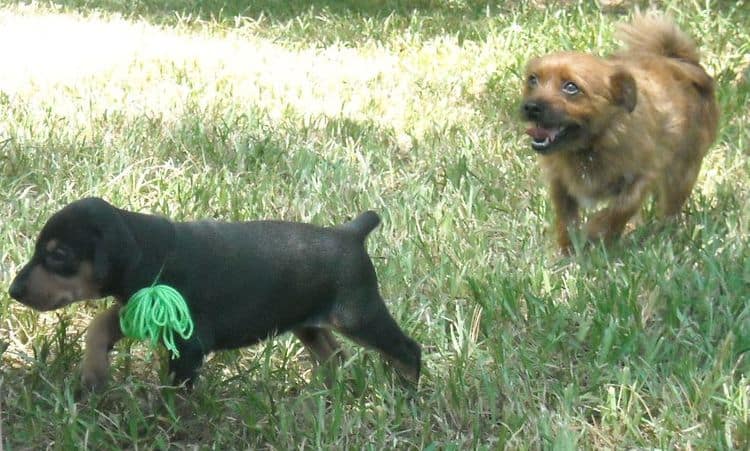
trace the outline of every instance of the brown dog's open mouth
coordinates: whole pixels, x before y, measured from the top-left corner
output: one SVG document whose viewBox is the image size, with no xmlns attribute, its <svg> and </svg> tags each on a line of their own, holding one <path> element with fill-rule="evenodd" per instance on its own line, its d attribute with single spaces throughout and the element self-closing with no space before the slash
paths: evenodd
<svg viewBox="0 0 750 451">
<path fill-rule="evenodd" d="M 551 127 L 544 127 L 537 123 L 535 126 L 529 128 L 526 132 L 532 139 L 532 148 L 536 151 L 542 153 L 547 153 L 555 146 L 569 137 L 577 131 L 579 127 L 576 125 L 563 125 Z"/>
</svg>

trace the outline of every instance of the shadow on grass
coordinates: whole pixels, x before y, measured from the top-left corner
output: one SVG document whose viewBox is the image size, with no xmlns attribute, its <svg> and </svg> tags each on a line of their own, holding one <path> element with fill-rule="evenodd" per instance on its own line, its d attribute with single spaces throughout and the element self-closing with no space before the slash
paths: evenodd
<svg viewBox="0 0 750 451">
<path fill-rule="evenodd" d="M 50 3 L 81 11 L 88 10 L 101 10 L 118 13 L 128 16 L 141 16 L 157 22 L 170 22 L 177 16 L 190 16 L 205 20 L 231 21 L 238 16 L 252 18 L 268 17 L 275 21 L 289 21 L 312 11 L 331 14 L 336 16 L 385 17 L 390 15 L 409 16 L 415 11 L 431 15 L 451 14 L 472 17 L 479 17 L 491 13 L 516 9 L 529 3 L 524 1 L 500 2 L 499 5 L 480 0 L 418 0 L 414 1 L 392 0 L 291 0 L 287 1 L 273 0 L 243 1 L 221 0 L 137 0 L 130 2 L 123 2 L 119 0 L 51 0 Z"/>
<path fill-rule="evenodd" d="M 119 0 L 48 0 L 49 4 L 60 6 L 81 12 L 97 10 L 121 14 L 126 17 L 141 17 L 156 23 L 170 23 L 187 18 L 225 22 L 234 22 L 237 17 L 256 19 L 268 18 L 275 22 L 283 22 L 293 20 L 301 16 L 321 14 L 339 17 L 382 18 L 390 16 L 409 17 L 415 14 L 449 20 L 451 16 L 466 21 L 474 21 L 498 15 L 513 15 L 536 10 L 548 13 L 565 10 L 588 13 L 599 12 L 621 14 L 640 8 L 645 10 L 650 7 L 669 8 L 671 2 L 666 1 L 628 0 L 617 2 L 608 2 L 601 8 L 594 2 L 577 2 L 569 0 L 515 0 L 500 2 L 493 2 L 486 0 L 268 0 L 247 1 L 227 0 L 137 0 L 126 2 Z M 710 7 L 724 14 L 735 12 L 742 7 L 734 0 L 715 0 Z M 444 31 L 452 31 L 448 27 Z"/>
<path fill-rule="evenodd" d="M 564 28 L 577 28 L 578 24 L 569 22 L 571 17 L 585 17 L 592 18 L 628 15 L 637 8 L 646 9 L 653 6 L 654 1 L 638 0 L 625 0 L 614 7 L 593 2 L 578 2 L 570 0 L 516 0 L 501 2 L 482 0 L 270 0 L 244 1 L 220 0 L 136 0 L 129 2 L 118 0 L 46 0 L 47 4 L 57 9 L 84 14 L 97 13 L 117 14 L 129 19 L 145 20 L 156 25 L 209 25 L 227 28 L 249 28 L 253 34 L 278 40 L 302 41 L 310 44 L 326 46 L 335 43 L 352 43 L 364 40 L 383 42 L 396 38 L 417 37 L 422 40 L 440 36 L 453 36 L 459 41 L 480 41 L 515 23 L 522 16 L 525 24 L 563 23 Z M 744 22 L 747 14 L 738 3 L 720 0 L 710 6 L 712 11 L 738 22 Z M 676 12 L 674 4 L 668 1 L 658 2 L 656 7 Z"/>
<path fill-rule="evenodd" d="M 324 45 L 336 42 L 350 42 L 365 38 L 381 41 L 409 30 L 409 34 L 425 38 L 449 35 L 456 36 L 459 41 L 482 39 L 495 31 L 498 23 L 513 22 L 517 16 L 537 18 L 541 22 L 547 16 L 563 9 L 573 14 L 582 12 L 587 15 L 601 14 L 596 2 L 575 4 L 566 0 L 543 2 L 551 5 L 542 8 L 539 1 L 519 0 L 504 2 L 490 2 L 486 0 L 267 0 L 250 1 L 212 0 L 136 0 L 128 3 L 118 0 L 47 0 L 49 5 L 84 14 L 98 12 L 119 14 L 128 19 L 136 18 L 160 25 L 191 25 L 210 21 L 221 27 L 237 27 L 249 25 L 254 34 L 278 38 L 316 42 Z"/>
</svg>

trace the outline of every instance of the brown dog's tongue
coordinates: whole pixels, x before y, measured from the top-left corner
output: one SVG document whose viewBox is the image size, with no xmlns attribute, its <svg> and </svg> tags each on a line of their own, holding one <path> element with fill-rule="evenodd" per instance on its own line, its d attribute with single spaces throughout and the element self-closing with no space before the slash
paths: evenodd
<svg viewBox="0 0 750 451">
<path fill-rule="evenodd" d="M 539 127 L 531 127 L 527 129 L 526 133 L 531 136 L 534 140 L 539 141 L 543 141 L 547 138 L 553 139 L 557 131 Z"/>
</svg>

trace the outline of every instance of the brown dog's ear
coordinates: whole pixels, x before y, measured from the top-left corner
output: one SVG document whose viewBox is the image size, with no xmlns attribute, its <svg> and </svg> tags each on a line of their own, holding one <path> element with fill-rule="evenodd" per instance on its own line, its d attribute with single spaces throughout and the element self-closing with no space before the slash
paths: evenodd
<svg viewBox="0 0 750 451">
<path fill-rule="evenodd" d="M 610 87 L 614 103 L 623 107 L 629 112 L 633 111 L 637 103 L 637 92 L 636 83 L 632 75 L 623 69 L 618 69 L 610 78 Z"/>
</svg>

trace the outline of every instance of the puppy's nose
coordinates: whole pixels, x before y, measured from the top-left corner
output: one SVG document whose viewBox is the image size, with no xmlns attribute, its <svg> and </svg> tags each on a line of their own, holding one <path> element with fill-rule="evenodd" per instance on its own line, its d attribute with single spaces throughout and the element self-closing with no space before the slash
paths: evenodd
<svg viewBox="0 0 750 451">
<path fill-rule="evenodd" d="M 522 109 L 524 114 L 528 119 L 533 120 L 537 120 L 541 117 L 543 106 L 541 102 L 533 101 L 528 101 L 523 104 Z"/>
<path fill-rule="evenodd" d="M 20 300 L 24 296 L 26 289 L 25 285 L 21 280 L 20 282 L 17 277 L 11 284 L 9 288 L 9 294 L 13 299 Z"/>
</svg>

